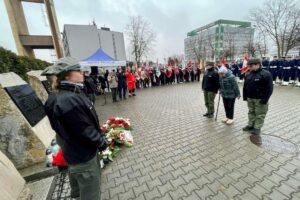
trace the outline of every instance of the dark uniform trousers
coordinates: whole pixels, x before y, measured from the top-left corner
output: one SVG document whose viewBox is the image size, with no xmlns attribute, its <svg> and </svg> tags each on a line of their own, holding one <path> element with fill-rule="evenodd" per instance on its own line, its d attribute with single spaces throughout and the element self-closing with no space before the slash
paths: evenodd
<svg viewBox="0 0 300 200">
<path fill-rule="evenodd" d="M 101 170 L 99 160 L 98 153 L 97 153 L 94 158 L 87 162 L 78 164 L 70 165 L 69 166 L 69 175 L 71 190 L 71 196 L 72 198 L 76 198 L 82 200 L 100 200 L 100 174 Z"/>
</svg>

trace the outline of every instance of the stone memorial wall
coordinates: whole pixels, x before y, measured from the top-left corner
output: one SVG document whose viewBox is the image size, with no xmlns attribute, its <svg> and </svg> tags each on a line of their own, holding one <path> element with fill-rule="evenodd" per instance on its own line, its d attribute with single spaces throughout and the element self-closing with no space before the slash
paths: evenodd
<svg viewBox="0 0 300 200">
<path fill-rule="evenodd" d="M 27 73 L 29 83 L 33 89 L 36 93 L 39 98 L 44 103 L 45 103 L 48 97 L 48 93 L 47 88 L 49 87 L 48 82 L 45 76 L 41 76 L 42 70 L 37 70 L 35 71 L 31 71 Z"/>
<path fill-rule="evenodd" d="M 8 73 L 0 74 L 0 146 L 0 150 L 13 162 L 17 169 L 25 168 L 44 161 L 45 159 L 45 150 L 50 144 L 55 134 L 51 127 L 43 108 L 43 104 L 34 91 L 31 86 L 14 73 Z"/>
</svg>

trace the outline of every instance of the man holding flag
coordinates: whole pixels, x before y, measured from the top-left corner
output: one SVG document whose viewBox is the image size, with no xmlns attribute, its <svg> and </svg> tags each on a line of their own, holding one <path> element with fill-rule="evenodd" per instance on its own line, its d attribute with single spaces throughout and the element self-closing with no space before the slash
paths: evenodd
<svg viewBox="0 0 300 200">
<path fill-rule="evenodd" d="M 249 110 L 248 115 L 248 125 L 242 129 L 246 131 L 256 135 L 260 134 L 268 109 L 268 103 L 273 91 L 273 81 L 271 73 L 269 71 L 262 69 L 261 65 L 261 61 L 258 59 L 249 59 L 248 64 L 243 67 L 242 73 L 249 73 L 245 77 L 245 81 L 243 89 L 243 100 L 247 101 Z"/>
</svg>

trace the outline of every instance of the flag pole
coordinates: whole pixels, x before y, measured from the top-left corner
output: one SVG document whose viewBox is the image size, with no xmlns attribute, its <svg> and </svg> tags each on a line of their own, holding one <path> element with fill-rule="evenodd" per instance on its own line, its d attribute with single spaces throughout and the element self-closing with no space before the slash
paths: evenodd
<svg viewBox="0 0 300 200">
<path fill-rule="evenodd" d="M 220 101 L 220 96 L 221 96 L 219 92 L 218 104 L 217 105 L 217 110 L 215 118 L 215 121 L 217 121 L 218 114 Z"/>
</svg>

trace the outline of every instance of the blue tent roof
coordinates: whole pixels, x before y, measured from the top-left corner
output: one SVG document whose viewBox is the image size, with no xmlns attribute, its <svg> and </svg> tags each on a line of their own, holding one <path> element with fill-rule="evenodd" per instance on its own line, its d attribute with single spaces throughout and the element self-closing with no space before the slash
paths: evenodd
<svg viewBox="0 0 300 200">
<path fill-rule="evenodd" d="M 99 48 L 93 55 L 89 57 L 82 61 L 88 61 L 86 62 L 90 61 L 94 62 L 101 61 L 116 61 L 116 60 L 112 58 L 108 55 L 101 49 Z"/>
</svg>

